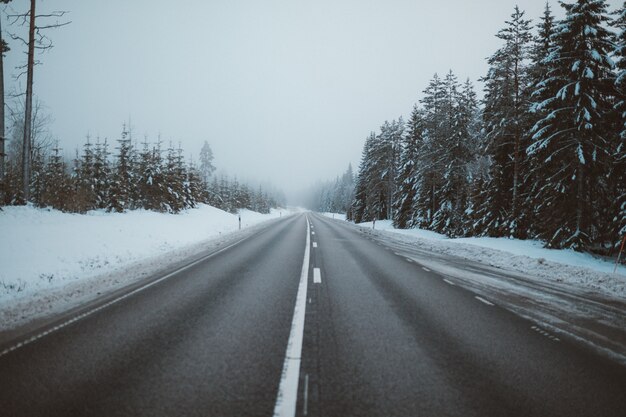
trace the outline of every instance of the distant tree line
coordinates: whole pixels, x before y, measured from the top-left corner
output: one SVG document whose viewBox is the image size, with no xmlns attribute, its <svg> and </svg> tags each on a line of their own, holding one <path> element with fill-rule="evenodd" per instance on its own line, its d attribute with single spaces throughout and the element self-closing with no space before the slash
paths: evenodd
<svg viewBox="0 0 626 417">
<path fill-rule="evenodd" d="M 260 188 L 254 189 L 224 175 L 214 176 L 213 155 L 209 145 L 206 141 L 201 151 L 199 164 L 185 161 L 181 146 L 175 147 L 170 143 L 166 149 L 160 139 L 150 144 L 146 138 L 140 145 L 133 141 L 130 133 L 125 127 L 114 147 L 105 140 L 97 139 L 94 143 L 89 137 L 71 161 L 65 159 L 58 144 L 52 145 L 49 136 L 39 135 L 38 127 L 46 123 L 35 117 L 35 141 L 31 149 L 30 202 L 38 207 L 50 207 L 67 212 L 83 213 L 90 210 L 100 209 L 117 212 L 139 209 L 176 213 L 203 203 L 231 212 L 244 208 L 267 214 L 271 209 L 285 203 L 282 193 L 275 191 L 269 192 Z M 4 198 L 3 205 L 24 204 L 20 158 L 22 145 L 18 141 L 13 143 L 6 166 Z M 16 121 L 13 125 L 18 131 L 23 122 Z M 19 136 L 21 132 L 14 132 L 14 136 Z"/>
<path fill-rule="evenodd" d="M 313 186 L 308 194 L 308 200 L 304 202 L 306 206 L 313 210 L 320 212 L 347 213 L 350 209 L 354 196 L 354 191 L 355 175 L 350 163 L 348 168 L 342 175 L 331 181 L 320 182 Z"/>
<path fill-rule="evenodd" d="M 398 228 L 418 227 L 454 236 L 485 236 L 541 239 L 550 247 L 611 253 L 626 233 L 626 3 L 611 19 L 605 0 L 578 0 L 571 4 L 561 3 L 567 13 L 562 21 L 555 21 L 548 4 L 535 32 L 518 7 L 497 35 L 503 45 L 488 59 L 489 69 L 484 79 L 484 99 L 479 103 L 471 82 L 459 83 L 452 71 L 442 78 L 435 74 L 407 121 L 386 122 L 366 139 L 356 182 L 355 195 L 347 217 L 357 222 L 390 218 Z"/>
</svg>

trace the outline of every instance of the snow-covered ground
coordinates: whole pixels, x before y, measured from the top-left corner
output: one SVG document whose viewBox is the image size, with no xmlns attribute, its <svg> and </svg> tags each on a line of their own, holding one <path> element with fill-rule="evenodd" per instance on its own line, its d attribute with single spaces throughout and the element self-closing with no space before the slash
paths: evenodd
<svg viewBox="0 0 626 417">
<path fill-rule="evenodd" d="M 203 251 L 234 233 L 244 235 L 258 223 L 290 214 L 287 210 L 274 210 L 269 214 L 262 214 L 247 210 L 240 210 L 242 229 L 240 233 L 238 216 L 206 205 L 177 214 L 169 214 L 138 210 L 121 214 L 95 211 L 82 215 L 29 207 L 4 207 L 0 215 L 0 330 L 28 319 L 64 309 L 106 291 L 120 287 Z"/>
<path fill-rule="evenodd" d="M 626 266 L 619 265 L 614 275 L 614 263 L 589 254 L 566 250 L 545 249 L 541 241 L 482 237 L 460 238 L 452 239 L 434 232 L 418 229 L 395 229 L 390 221 L 376 221 L 375 230 L 392 235 L 398 240 L 406 242 L 419 243 L 419 248 L 437 253 L 453 255 L 479 262 L 487 265 L 516 271 L 532 277 L 572 286 L 619 298 L 626 299 Z M 372 229 L 372 221 L 357 225 Z M 323 213 L 329 217 L 333 217 L 333 213 Z M 341 219 L 340 214 L 335 214 L 335 219 Z"/>
</svg>

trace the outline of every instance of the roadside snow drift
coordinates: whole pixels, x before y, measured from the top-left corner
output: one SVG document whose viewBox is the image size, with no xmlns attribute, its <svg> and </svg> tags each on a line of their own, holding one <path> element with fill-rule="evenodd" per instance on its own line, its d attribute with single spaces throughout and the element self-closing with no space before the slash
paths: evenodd
<svg viewBox="0 0 626 417">
<path fill-rule="evenodd" d="M 33 299 L 85 280 L 89 281 L 143 259 L 154 259 L 154 263 L 171 264 L 173 251 L 239 230 L 239 216 L 205 205 L 177 214 L 170 214 L 139 210 L 123 213 L 107 213 L 103 211 L 94 211 L 83 215 L 64 213 L 54 210 L 25 207 L 4 207 L 0 214 L 0 315 L 17 302 Z M 243 209 L 240 213 L 243 228 L 277 217 L 287 212 L 276 210 L 269 214 L 261 214 Z M 185 251 L 177 256 L 185 256 Z"/>
</svg>

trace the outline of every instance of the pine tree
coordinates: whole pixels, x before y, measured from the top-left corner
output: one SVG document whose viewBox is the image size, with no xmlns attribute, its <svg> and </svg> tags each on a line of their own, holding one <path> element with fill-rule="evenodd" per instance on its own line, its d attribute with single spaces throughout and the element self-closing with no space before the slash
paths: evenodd
<svg viewBox="0 0 626 417">
<path fill-rule="evenodd" d="M 53 149 L 46 168 L 45 181 L 46 186 L 41 197 L 42 198 L 41 205 L 45 207 L 49 206 L 58 210 L 67 211 L 70 200 L 71 188 L 70 179 L 67 170 L 67 166 L 60 153 L 61 150 L 57 144 Z"/>
<path fill-rule="evenodd" d="M 549 67 L 547 77 L 541 84 L 549 91 L 557 91 L 556 95 L 538 104 L 537 109 L 548 114 L 533 127 L 533 144 L 527 149 L 536 161 L 533 166 L 537 172 L 533 174 L 539 183 L 535 188 L 532 200 L 537 203 L 539 236 L 547 241 L 548 247 L 565 247 L 580 250 L 588 249 L 601 228 L 602 216 L 596 211 L 600 207 L 606 207 L 607 184 L 603 179 L 608 174 L 607 167 L 611 166 L 613 145 L 607 124 L 612 107 L 610 95 L 613 81 L 613 64 L 609 55 L 613 49 L 610 33 L 604 26 L 608 19 L 606 2 L 602 0 L 579 0 L 573 4 L 562 3 L 567 15 L 555 31 L 554 44 L 545 62 Z"/>
<path fill-rule="evenodd" d="M 133 191 L 135 186 L 135 180 L 134 176 L 136 170 L 134 165 L 135 161 L 134 151 L 129 133 L 124 125 L 117 147 L 118 154 L 111 185 L 110 198 L 108 209 L 109 211 L 123 212 L 134 207 Z"/>
<path fill-rule="evenodd" d="M 109 198 L 111 175 L 111 171 L 109 159 L 108 143 L 106 138 L 101 144 L 99 137 L 96 142 L 93 155 L 92 176 L 88 178 L 91 182 L 91 188 L 93 191 L 95 199 L 95 208 L 104 209 L 109 206 Z"/>
<path fill-rule="evenodd" d="M 396 179 L 397 187 L 394 203 L 395 207 L 393 223 L 395 228 L 407 228 L 413 226 L 415 207 L 415 200 L 418 184 L 418 169 L 417 165 L 420 151 L 423 141 L 424 128 L 423 115 L 417 105 L 415 105 L 410 118 L 407 124 L 407 131 L 403 138 L 399 163 L 398 175 Z"/>
<path fill-rule="evenodd" d="M 444 104 L 446 92 L 442 81 L 436 73 L 424 92 L 424 96 L 420 102 L 423 107 L 423 121 L 424 125 L 423 142 L 418 154 L 418 182 L 415 199 L 413 220 L 411 226 L 430 229 L 439 206 L 437 193 L 441 186 L 442 158 L 443 145 L 447 133 L 445 129 L 447 125 L 444 115 Z"/>
<path fill-rule="evenodd" d="M 206 140 L 201 148 L 200 155 L 200 164 L 199 169 L 204 181 L 208 183 L 211 176 L 216 169 L 213 163 L 214 158 L 212 150 L 210 146 Z"/>
<path fill-rule="evenodd" d="M 549 82 L 549 73 L 552 63 L 548 58 L 554 46 L 554 35 L 556 28 L 555 20 L 550 7 L 547 2 L 538 27 L 538 33 L 534 40 L 531 50 L 531 63 L 529 71 L 531 89 L 529 115 L 532 125 L 548 116 L 545 106 L 540 105 L 558 94 L 554 84 Z M 533 200 L 542 185 L 541 178 L 536 175 L 540 173 L 542 162 L 537 158 L 527 155 L 526 166 L 526 171 L 523 177 L 523 188 L 525 192 L 524 206 L 526 208 L 529 236 L 536 236 L 536 226 L 539 221 L 537 217 L 538 213 L 536 209 L 541 203 Z M 529 133 L 526 148 L 532 144 L 531 133 Z"/>
<path fill-rule="evenodd" d="M 516 6 L 510 21 L 505 22 L 507 26 L 495 35 L 505 43 L 489 60 L 489 71 L 485 78 L 484 121 L 487 143 L 487 154 L 491 157 L 492 165 L 485 203 L 487 207 L 480 208 L 486 217 L 483 222 L 484 226 L 484 233 L 494 236 L 518 236 L 525 228 L 520 226 L 520 219 L 526 217 L 521 212 L 521 203 L 525 198 L 520 195 L 526 157 L 523 151 L 527 140 L 525 136 L 530 126 L 530 121 L 528 117 L 530 87 L 531 82 L 528 66 L 532 37 L 530 30 L 530 20 L 524 19 L 524 13 Z"/>
<path fill-rule="evenodd" d="M 376 135 L 372 132 L 366 140 L 362 151 L 362 155 L 356 182 L 355 193 L 355 197 L 351 207 L 351 216 L 347 219 L 353 221 L 356 223 L 361 223 L 372 219 L 367 202 L 368 202 L 369 192 L 369 184 L 374 180 L 371 177 L 371 164 L 374 156 L 372 156 L 374 143 L 376 140 Z"/>
<path fill-rule="evenodd" d="M 614 25 L 618 30 L 615 48 L 615 57 L 617 73 L 615 80 L 615 84 L 617 120 L 619 120 L 619 124 L 618 128 L 620 132 L 615 151 L 613 157 L 615 161 L 613 167 L 613 171 L 610 178 L 613 190 L 614 212 L 614 222 L 616 230 L 614 230 L 614 247 L 618 248 L 624 235 L 626 235 L 626 1 L 621 9 L 617 11 L 617 17 L 614 22 Z"/>
</svg>

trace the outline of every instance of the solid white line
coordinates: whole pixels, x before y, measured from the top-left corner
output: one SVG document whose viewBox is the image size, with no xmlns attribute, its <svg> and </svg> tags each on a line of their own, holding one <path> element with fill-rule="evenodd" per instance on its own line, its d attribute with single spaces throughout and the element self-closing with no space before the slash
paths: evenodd
<svg viewBox="0 0 626 417">
<path fill-rule="evenodd" d="M 447 279 L 444 278 L 443 281 L 450 285 L 455 286 L 456 286 L 456 284 Z"/>
<path fill-rule="evenodd" d="M 316 283 L 318 284 L 322 282 L 321 279 L 321 273 L 320 268 L 314 268 L 313 273 L 314 271 L 314 283 Z"/>
<path fill-rule="evenodd" d="M 307 225 L 306 242 L 303 263 L 290 332 L 277 396 L 273 415 L 276 417 L 291 417 L 295 416 L 297 399 L 303 337 L 307 290 L 308 284 L 308 275 L 310 256 L 310 224 L 307 216 Z"/>
<path fill-rule="evenodd" d="M 431 272 L 431 270 L 425 267 L 422 267 L 423 270 L 427 272 Z"/>
<path fill-rule="evenodd" d="M 146 289 L 155 285 L 210 258 L 231 248 L 237 245 L 250 237 L 249 236 L 230 245 L 190 263 L 183 267 L 120 296 L 97 307 L 75 316 L 70 319 L 31 337 L 1 351 L 0 356 L 1 357 L 24 346 L 36 341 L 67 326 L 107 308 Z"/>
<path fill-rule="evenodd" d="M 479 296 L 475 296 L 476 299 L 485 304 L 491 306 L 493 306 L 496 305 L 487 300 Z"/>
<path fill-rule="evenodd" d="M 313 248 L 317 248 L 318 247 L 317 242 L 313 242 Z"/>
</svg>

